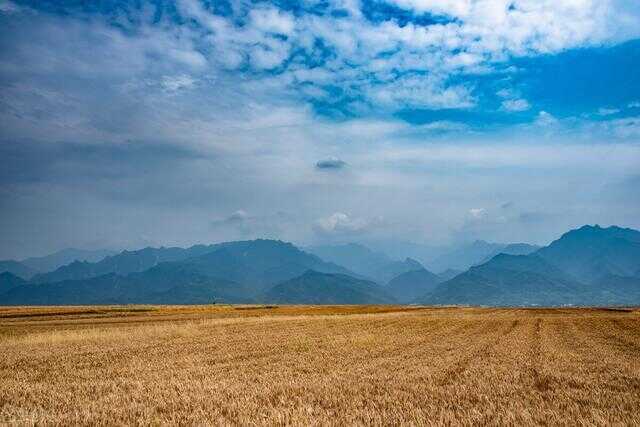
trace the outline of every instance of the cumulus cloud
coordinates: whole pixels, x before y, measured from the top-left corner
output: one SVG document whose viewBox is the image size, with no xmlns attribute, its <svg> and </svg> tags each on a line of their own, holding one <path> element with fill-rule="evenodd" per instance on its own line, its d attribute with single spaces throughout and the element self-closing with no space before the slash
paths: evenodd
<svg viewBox="0 0 640 427">
<path fill-rule="evenodd" d="M 540 111 L 538 114 L 534 123 L 539 126 L 544 127 L 549 127 L 555 125 L 560 122 L 553 115 L 545 111 Z"/>
<path fill-rule="evenodd" d="M 179 10 L 185 17 L 194 19 L 201 25 L 212 45 L 211 59 L 224 67 L 239 68 L 247 61 L 254 71 L 261 72 L 277 70 L 285 87 L 296 84 L 306 72 L 323 75 L 321 85 L 327 83 L 339 88 L 342 97 L 360 96 L 374 106 L 395 109 L 407 107 L 426 108 L 469 108 L 476 104 L 472 86 L 452 82 L 451 77 L 459 74 L 492 72 L 497 64 L 514 57 L 558 52 L 567 49 L 629 39 L 640 35 L 640 11 L 628 10 L 613 0 L 600 1 L 546 0 L 542 2 L 494 0 L 388 0 L 395 5 L 415 12 L 446 16 L 452 19 L 423 26 L 410 21 L 402 26 L 391 16 L 379 23 L 366 19 L 358 3 L 331 2 L 321 7 L 302 4 L 295 14 L 273 5 L 254 8 L 238 3 L 230 16 L 218 13 L 196 0 L 181 0 Z M 510 96 L 503 106 L 506 111 L 525 111 L 527 101 Z M 327 98 L 326 88 L 316 87 L 300 91 L 307 97 Z"/>
<path fill-rule="evenodd" d="M 607 116 L 616 114 L 620 112 L 620 110 L 615 108 L 599 108 L 597 113 L 601 116 Z"/>
<path fill-rule="evenodd" d="M 531 107 L 528 101 L 524 99 L 511 99 L 509 100 L 504 100 L 502 103 L 502 108 L 507 111 L 512 112 L 519 112 L 529 110 Z"/>
<path fill-rule="evenodd" d="M 486 210 L 483 208 L 472 208 L 469 210 L 469 214 L 474 218 L 477 219 L 481 218 L 486 215 Z"/>
<path fill-rule="evenodd" d="M 249 13 L 250 20 L 257 29 L 264 32 L 285 35 L 291 35 L 295 27 L 295 22 L 292 15 L 272 7 L 264 8 L 252 9 Z"/>
<path fill-rule="evenodd" d="M 335 212 L 327 217 L 318 219 L 314 225 L 314 229 L 318 234 L 326 236 L 345 236 L 361 234 L 372 230 L 382 225 L 383 221 L 382 217 L 369 218 L 359 217 L 355 217 L 345 213 L 339 212 Z"/>
<path fill-rule="evenodd" d="M 9 14 L 17 12 L 21 10 L 21 8 L 13 2 L 8 0 L 1 0 L 0 3 L 0 13 L 4 13 Z"/>
<path fill-rule="evenodd" d="M 476 224 L 490 224 L 489 218 L 507 216 L 502 228 L 519 240 L 544 240 L 571 223 L 627 221 L 628 226 L 639 218 L 637 201 L 625 198 L 606 208 L 583 188 L 598 189 L 606 181 L 624 181 L 629 174 L 638 174 L 639 146 L 627 143 L 640 138 L 638 117 L 600 117 L 595 124 L 582 117 L 566 117 L 549 105 L 538 113 L 528 110 L 533 122 L 497 130 L 464 119 L 487 109 L 480 81 L 487 79 L 491 102 L 498 101 L 536 100 L 513 83 L 518 72 L 509 59 L 628 39 L 618 3 L 582 1 L 584 13 L 561 22 L 556 18 L 571 8 L 563 0 L 556 9 L 551 3 L 515 2 L 512 10 L 498 2 L 452 1 L 408 1 L 398 6 L 443 15 L 431 23 L 412 13 L 404 23 L 392 15 L 371 21 L 358 1 L 302 2 L 294 12 L 284 2 L 267 6 L 233 1 L 228 9 L 197 0 L 179 0 L 177 10 L 151 2 L 106 14 L 70 9 L 60 14 L 3 7 L 0 17 L 0 159 L 9 159 L 0 171 L 0 233 L 3 237 L 0 258 L 101 241 L 117 246 L 129 244 L 132 235 L 151 236 L 159 244 L 188 244 L 240 238 L 273 237 L 299 242 L 370 234 L 410 240 L 443 241 L 475 219 L 468 208 L 479 209 Z M 522 212 L 544 212 L 540 228 L 534 234 L 516 218 Z M 501 227 L 476 225 L 479 237 L 498 238 Z M 490 203 L 509 199 L 515 206 L 503 212 Z M 317 173 L 321 170 L 344 169 L 343 158 L 349 161 L 348 173 Z M 529 19 L 540 18 L 533 31 Z M 625 19 L 638 22 L 631 11 Z M 586 137 L 594 144 L 578 144 Z M 451 109 L 468 115 L 453 116 Z M 337 152 L 341 159 L 326 158 Z"/>
<path fill-rule="evenodd" d="M 161 85 L 168 91 L 172 92 L 177 91 L 183 89 L 188 89 L 193 87 L 196 82 L 196 80 L 187 75 L 178 75 L 176 76 L 165 76 L 162 78 Z"/>
</svg>

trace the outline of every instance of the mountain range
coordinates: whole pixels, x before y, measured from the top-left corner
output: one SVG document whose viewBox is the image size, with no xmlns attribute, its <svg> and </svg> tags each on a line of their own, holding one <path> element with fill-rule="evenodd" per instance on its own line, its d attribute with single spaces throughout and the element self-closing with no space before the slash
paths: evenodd
<svg viewBox="0 0 640 427">
<path fill-rule="evenodd" d="M 445 270 L 438 276 L 413 259 L 399 260 L 357 244 L 312 247 L 304 251 L 290 243 L 263 239 L 194 246 L 187 248 L 149 248 L 112 254 L 95 261 L 74 261 L 59 267 L 53 256 L 48 263 L 40 260 L 39 268 L 56 268 L 50 272 L 33 273 L 35 269 L 16 261 L 0 263 L 0 305 L 129 304 L 200 304 L 216 302 L 234 303 L 351 304 L 400 304 L 522 306 L 600 305 L 640 305 L 640 231 L 615 227 L 584 226 L 566 233 L 546 247 L 540 248 L 525 244 L 497 245 L 478 241 L 469 246 L 473 249 L 457 253 L 463 258 L 458 265 L 473 263 L 468 268 Z M 67 259 L 75 258 L 80 254 L 70 254 Z"/>
<path fill-rule="evenodd" d="M 375 252 L 362 245 L 354 243 L 350 243 L 342 245 L 315 246 L 306 249 L 310 252 L 323 259 L 343 266 L 359 275 L 381 284 L 385 284 L 390 280 L 403 273 L 424 268 L 420 262 L 408 257 L 403 260 L 396 260 L 392 259 L 387 255 L 381 252 Z"/>
<path fill-rule="evenodd" d="M 460 304 L 502 306 L 556 305 L 640 305 L 640 281 L 637 274 L 640 263 L 640 231 L 615 227 L 584 226 L 565 234 L 549 245 L 527 255 L 514 255 L 498 254 L 485 263 L 471 268 L 465 272 L 439 285 L 431 292 L 415 301 L 422 304 Z"/>
<path fill-rule="evenodd" d="M 431 260 L 426 261 L 425 265 L 433 271 L 440 272 L 450 269 L 464 271 L 473 266 L 482 264 L 488 261 L 495 256 L 501 253 L 513 255 L 526 255 L 536 251 L 541 247 L 524 243 L 509 244 L 492 243 L 481 240 L 477 240 L 471 243 L 456 247 L 446 252 Z"/>
<path fill-rule="evenodd" d="M 70 248 L 61 250 L 45 256 L 27 258 L 20 261 L 10 260 L 6 260 L 0 261 L 0 272 L 8 271 L 17 276 L 28 280 L 38 274 L 50 272 L 75 261 L 97 262 L 108 256 L 113 255 L 115 252 L 108 250 L 86 250 Z"/>
<path fill-rule="evenodd" d="M 309 270 L 300 276 L 275 285 L 265 292 L 261 299 L 263 302 L 289 304 L 389 304 L 397 302 L 383 287 L 371 281 L 358 279 L 342 274 L 321 273 Z"/>
</svg>

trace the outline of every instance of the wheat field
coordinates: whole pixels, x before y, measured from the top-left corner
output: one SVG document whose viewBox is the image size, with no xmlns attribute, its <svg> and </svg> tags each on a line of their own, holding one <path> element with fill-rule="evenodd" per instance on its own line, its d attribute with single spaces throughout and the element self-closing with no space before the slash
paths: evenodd
<svg viewBox="0 0 640 427">
<path fill-rule="evenodd" d="M 21 425 L 204 424 L 227 425 L 464 424 L 640 425 L 640 310 L 435 308 L 372 306 L 314 307 L 207 306 L 175 307 L 20 307 L 0 309 L 0 423 Z"/>
</svg>

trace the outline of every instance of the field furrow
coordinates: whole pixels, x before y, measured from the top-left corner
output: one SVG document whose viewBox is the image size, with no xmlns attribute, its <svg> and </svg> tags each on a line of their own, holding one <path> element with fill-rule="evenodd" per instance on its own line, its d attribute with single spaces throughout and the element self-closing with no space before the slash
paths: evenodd
<svg viewBox="0 0 640 427">
<path fill-rule="evenodd" d="M 539 310 L 452 308 L 403 310 L 343 307 L 250 308 L 241 311 L 233 307 L 166 307 L 134 315 L 103 310 L 94 323 L 85 319 L 87 309 L 66 312 L 57 308 L 47 321 L 47 311 L 39 308 L 36 315 L 0 319 L 0 415 L 0 423 L 25 424 L 219 424 L 227 425 L 462 424 L 640 424 L 640 373 L 637 325 L 640 313 L 583 309 Z"/>
</svg>

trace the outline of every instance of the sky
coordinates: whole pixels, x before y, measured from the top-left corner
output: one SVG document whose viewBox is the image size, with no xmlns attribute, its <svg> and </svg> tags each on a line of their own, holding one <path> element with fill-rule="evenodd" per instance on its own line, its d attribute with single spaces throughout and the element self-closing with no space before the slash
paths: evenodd
<svg viewBox="0 0 640 427">
<path fill-rule="evenodd" d="M 239 0 L 117 1 L 83 2 L 58 0 L 0 1 L 0 259 L 41 255 L 66 247 L 117 249 L 191 244 L 263 237 L 292 241 L 301 245 L 355 241 L 408 241 L 438 246 L 475 240 L 546 244 L 571 228 L 590 223 L 640 228 L 640 2 L 633 0 Z"/>
</svg>

